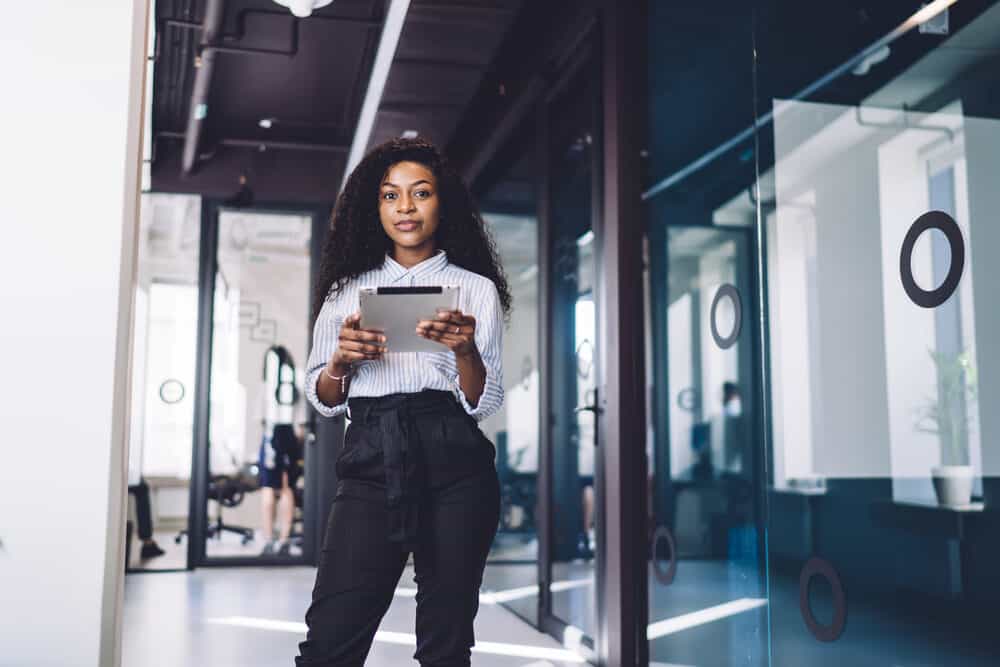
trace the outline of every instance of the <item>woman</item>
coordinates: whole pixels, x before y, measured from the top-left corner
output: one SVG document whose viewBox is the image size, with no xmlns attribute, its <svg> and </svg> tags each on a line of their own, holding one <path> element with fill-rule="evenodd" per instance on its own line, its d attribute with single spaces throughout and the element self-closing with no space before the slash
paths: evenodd
<svg viewBox="0 0 1000 667">
<path fill-rule="evenodd" d="M 307 367 L 306 394 L 319 413 L 330 417 L 346 412 L 351 420 L 336 467 L 339 483 L 328 524 L 311 604 L 306 615 L 308 633 L 296 665 L 361 666 L 409 557 L 413 553 L 417 594 L 415 659 L 423 666 L 469 665 L 482 574 L 499 518 L 499 486 L 494 462 L 495 448 L 476 425 L 502 404 L 501 335 L 510 307 L 510 293 L 491 238 L 466 186 L 433 145 L 421 139 L 396 139 L 374 149 L 353 171 L 336 205 L 316 293 L 314 344 Z M 362 286 L 422 286 L 460 284 L 460 308 L 414 324 L 416 334 L 441 343 L 441 353 L 392 353 L 379 333 L 360 329 L 358 289 Z"/>
</svg>

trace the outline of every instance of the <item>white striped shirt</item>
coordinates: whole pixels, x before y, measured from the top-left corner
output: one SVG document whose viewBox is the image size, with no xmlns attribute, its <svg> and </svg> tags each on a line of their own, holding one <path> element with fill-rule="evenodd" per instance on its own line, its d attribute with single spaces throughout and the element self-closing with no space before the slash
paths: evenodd
<svg viewBox="0 0 1000 667">
<path fill-rule="evenodd" d="M 496 287 L 490 279 L 449 263 L 445 252 L 441 249 L 433 256 L 408 269 L 387 255 L 383 265 L 350 281 L 335 295 L 328 295 L 315 324 L 312 349 L 307 363 L 305 385 L 307 397 L 320 414 L 331 418 L 347 411 L 347 400 L 335 406 L 327 406 L 318 398 L 317 385 L 320 375 L 337 348 L 340 328 L 347 316 L 359 311 L 359 287 L 460 285 L 459 309 L 476 317 L 475 341 L 486 370 L 484 390 L 476 406 L 470 405 L 461 388 L 454 353 L 442 344 L 442 353 L 388 353 L 384 359 L 355 362 L 347 397 L 375 397 L 398 393 L 418 392 L 425 389 L 451 391 L 469 414 L 479 422 L 496 412 L 503 403 L 502 348 L 503 314 Z"/>
</svg>

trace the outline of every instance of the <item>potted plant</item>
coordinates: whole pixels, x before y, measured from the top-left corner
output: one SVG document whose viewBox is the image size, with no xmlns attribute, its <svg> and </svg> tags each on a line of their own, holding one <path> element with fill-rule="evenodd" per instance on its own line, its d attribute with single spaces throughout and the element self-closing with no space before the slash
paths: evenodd
<svg viewBox="0 0 1000 667">
<path fill-rule="evenodd" d="M 935 492 L 940 505 L 952 507 L 968 505 L 971 501 L 974 472 L 969 462 L 969 437 L 971 422 L 969 407 L 976 399 L 976 383 L 975 371 L 968 352 L 949 354 L 928 350 L 936 369 L 937 385 L 936 397 L 930 398 L 921 411 L 921 417 L 916 426 L 919 431 L 938 435 L 941 446 L 941 464 L 932 468 L 932 476 Z"/>
</svg>

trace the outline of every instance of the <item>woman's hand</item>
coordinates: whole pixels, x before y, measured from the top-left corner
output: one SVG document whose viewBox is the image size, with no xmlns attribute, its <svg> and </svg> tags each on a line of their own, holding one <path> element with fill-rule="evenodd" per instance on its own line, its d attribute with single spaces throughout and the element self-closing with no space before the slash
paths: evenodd
<svg viewBox="0 0 1000 667">
<path fill-rule="evenodd" d="M 346 318 L 340 330 L 338 346 L 331 359 L 330 366 L 335 375 L 341 375 L 354 363 L 359 361 L 383 359 L 386 349 L 385 345 L 386 339 L 381 331 L 360 329 L 360 313 L 354 313 Z"/>
<path fill-rule="evenodd" d="M 474 316 L 463 314 L 461 310 L 441 310 L 435 320 L 423 320 L 418 323 L 416 331 L 422 337 L 445 344 L 458 358 L 478 356 L 479 352 L 475 342 L 476 320 Z"/>
</svg>

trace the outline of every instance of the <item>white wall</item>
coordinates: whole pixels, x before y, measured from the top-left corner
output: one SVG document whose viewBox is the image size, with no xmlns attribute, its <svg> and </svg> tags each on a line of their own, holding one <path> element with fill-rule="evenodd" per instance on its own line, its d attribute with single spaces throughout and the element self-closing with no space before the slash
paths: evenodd
<svg viewBox="0 0 1000 667">
<path fill-rule="evenodd" d="M 126 461 L 128 369 L 136 209 L 146 4 L 138 0 L 51 1 L 7 4 L 0 28 L 0 78 L 10 95 L 2 107 L 3 159 L 0 163 L 0 212 L 5 238 L 0 247 L 0 287 L 4 312 L 0 343 L 7 352 L 0 401 L 5 465 L 0 466 L 0 583 L 0 664 L 22 667 L 38 665 L 80 666 L 113 665 L 118 663 L 116 608 L 120 604 L 124 547 L 122 510 Z"/>
</svg>

